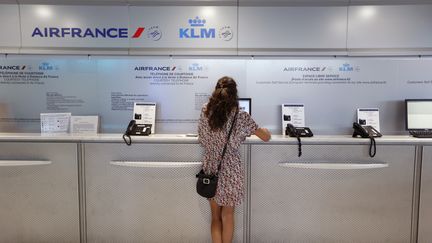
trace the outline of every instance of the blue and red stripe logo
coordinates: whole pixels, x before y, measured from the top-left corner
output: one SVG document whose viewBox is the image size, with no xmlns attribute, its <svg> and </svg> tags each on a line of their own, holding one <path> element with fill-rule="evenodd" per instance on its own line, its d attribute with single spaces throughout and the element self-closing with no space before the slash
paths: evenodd
<svg viewBox="0 0 432 243">
<path fill-rule="evenodd" d="M 139 38 L 142 34 L 145 28 L 143 27 L 138 27 L 133 36 L 131 37 L 134 38 Z"/>
</svg>

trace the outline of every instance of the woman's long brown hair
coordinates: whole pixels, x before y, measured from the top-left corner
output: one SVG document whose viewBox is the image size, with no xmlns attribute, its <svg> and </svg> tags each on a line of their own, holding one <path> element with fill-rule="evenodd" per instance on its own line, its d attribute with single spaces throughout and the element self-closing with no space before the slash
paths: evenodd
<svg viewBox="0 0 432 243">
<path fill-rule="evenodd" d="M 217 130 L 222 128 L 226 122 L 231 111 L 238 108 L 238 103 L 237 86 L 235 81 L 231 78 L 226 76 L 219 79 L 212 95 L 210 98 L 205 114 L 209 119 L 209 125 L 212 131 Z"/>
</svg>

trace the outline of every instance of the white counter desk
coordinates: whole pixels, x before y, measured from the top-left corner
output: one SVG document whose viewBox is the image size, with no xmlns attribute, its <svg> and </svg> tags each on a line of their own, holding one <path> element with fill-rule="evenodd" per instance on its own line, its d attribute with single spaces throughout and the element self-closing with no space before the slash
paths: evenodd
<svg viewBox="0 0 432 243">
<path fill-rule="evenodd" d="M 139 242 L 145 239 L 150 242 L 210 242 L 209 222 L 210 218 L 208 203 L 195 193 L 195 173 L 200 169 L 203 150 L 196 137 L 188 137 L 184 134 L 156 134 L 145 137 L 134 136 L 132 145 L 127 147 L 122 138 L 122 134 L 103 134 L 84 136 L 67 134 L 59 135 L 43 135 L 36 133 L 0 133 L 0 202 L 0 228 L 5 229 L 0 236 L 0 242 L 107 242 Z M 377 151 L 374 158 L 369 157 L 369 139 L 353 138 L 349 135 L 343 136 L 317 136 L 310 138 L 302 138 L 302 156 L 298 157 L 298 139 L 274 134 L 269 142 L 263 142 L 254 136 L 247 139 L 241 148 L 241 156 L 245 166 L 247 195 L 243 204 L 236 209 L 235 242 L 418 242 L 432 242 L 432 234 L 427 228 L 432 222 L 432 172 L 432 139 L 420 139 L 407 136 L 384 136 L 376 139 Z"/>
<path fill-rule="evenodd" d="M 12 141 L 21 142 L 25 141 L 44 142 L 123 142 L 122 134 L 118 133 L 112 133 L 92 135 L 84 135 L 62 134 L 46 135 L 38 133 L 0 133 L 0 141 Z M 184 134 L 153 134 L 149 136 L 132 136 L 134 142 L 139 143 L 197 143 L 198 141 L 197 137 L 189 137 Z M 334 136 L 328 135 L 320 135 L 309 138 L 302 138 L 302 143 L 307 144 L 339 144 L 343 143 L 352 144 L 365 144 L 369 143 L 369 140 L 364 138 L 354 138 L 350 135 L 338 135 Z M 432 138 L 416 138 L 406 135 L 391 135 L 379 138 L 375 138 L 378 144 L 400 144 L 423 145 L 432 145 Z M 255 144 L 259 143 L 274 144 L 296 144 L 297 142 L 296 138 L 283 135 L 272 135 L 270 142 L 263 142 L 255 136 L 252 136 L 246 139 L 245 144 Z"/>
</svg>

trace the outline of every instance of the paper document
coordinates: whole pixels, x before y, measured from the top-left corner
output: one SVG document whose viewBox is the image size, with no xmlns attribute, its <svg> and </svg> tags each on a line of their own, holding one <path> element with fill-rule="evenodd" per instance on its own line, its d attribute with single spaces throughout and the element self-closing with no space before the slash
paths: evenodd
<svg viewBox="0 0 432 243">
<path fill-rule="evenodd" d="M 40 114 L 41 126 L 41 133 L 68 133 L 69 129 L 71 113 L 42 113 Z"/>
<path fill-rule="evenodd" d="M 97 116 L 72 116 L 71 119 L 71 133 L 78 134 L 87 134 L 91 135 L 96 134 L 98 133 L 99 123 L 99 117 Z"/>
</svg>

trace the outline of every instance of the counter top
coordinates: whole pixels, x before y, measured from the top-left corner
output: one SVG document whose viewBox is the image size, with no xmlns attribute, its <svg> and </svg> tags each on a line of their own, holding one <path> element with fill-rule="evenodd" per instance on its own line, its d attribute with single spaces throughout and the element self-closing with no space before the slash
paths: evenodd
<svg viewBox="0 0 432 243">
<path fill-rule="evenodd" d="M 112 143 L 123 143 L 122 134 L 112 133 L 92 135 L 58 134 L 52 135 L 48 135 L 37 133 L 0 133 L 0 142 L 74 142 L 91 143 L 95 142 Z M 184 134 L 153 134 L 149 136 L 132 136 L 133 143 L 182 143 L 189 144 L 198 142 L 197 137 L 191 137 Z M 337 135 L 333 136 L 329 135 L 318 135 L 310 138 L 302 138 L 301 140 L 303 145 L 312 144 L 369 144 L 369 139 L 365 138 L 354 138 L 350 135 Z M 416 138 L 406 135 L 390 135 L 375 139 L 377 144 L 409 144 L 432 145 L 432 138 Z M 246 139 L 245 144 L 297 144 L 297 139 L 283 135 L 272 135 L 272 139 L 268 142 L 264 142 L 255 136 L 252 136 Z"/>
</svg>

